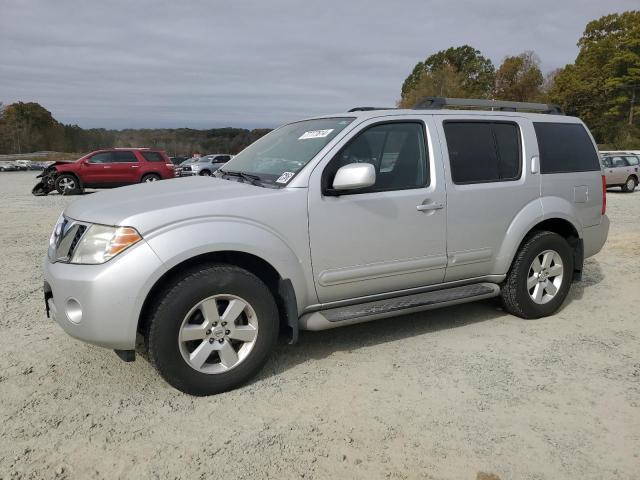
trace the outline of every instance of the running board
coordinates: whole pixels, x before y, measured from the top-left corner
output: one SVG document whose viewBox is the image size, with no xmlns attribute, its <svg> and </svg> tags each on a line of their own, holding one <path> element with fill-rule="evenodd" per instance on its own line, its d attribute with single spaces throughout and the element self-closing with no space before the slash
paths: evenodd
<svg viewBox="0 0 640 480">
<path fill-rule="evenodd" d="M 300 328 L 304 330 L 322 330 L 421 311 L 455 305 L 498 296 L 500 292 L 499 286 L 492 283 L 480 283 L 421 293 L 324 310 L 306 314 L 300 318 Z"/>
</svg>

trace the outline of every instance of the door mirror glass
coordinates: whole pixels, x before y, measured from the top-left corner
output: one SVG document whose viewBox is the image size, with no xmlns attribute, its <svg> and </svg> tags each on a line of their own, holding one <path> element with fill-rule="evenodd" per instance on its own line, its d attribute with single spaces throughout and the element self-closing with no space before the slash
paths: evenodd
<svg viewBox="0 0 640 480">
<path fill-rule="evenodd" d="M 375 167 L 369 163 L 352 163 L 339 168 L 333 180 L 333 189 L 340 191 L 358 189 L 369 187 L 375 184 L 376 180 L 376 176 Z"/>
</svg>

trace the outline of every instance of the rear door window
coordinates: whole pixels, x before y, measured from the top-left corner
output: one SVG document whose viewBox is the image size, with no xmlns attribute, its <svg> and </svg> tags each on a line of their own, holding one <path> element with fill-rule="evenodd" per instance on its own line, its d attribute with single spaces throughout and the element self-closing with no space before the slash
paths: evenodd
<svg viewBox="0 0 640 480">
<path fill-rule="evenodd" d="M 125 163 L 138 162 L 137 158 L 134 153 L 135 152 L 129 151 L 112 151 L 113 160 L 111 161 L 118 163 Z"/>
<path fill-rule="evenodd" d="M 591 139 L 583 125 L 575 123 L 534 122 L 540 157 L 540 168 L 542 174 L 594 171 L 601 170 L 597 152 Z"/>
<path fill-rule="evenodd" d="M 521 174 L 521 152 L 519 128 L 516 123 L 506 122 L 457 121 L 444 121 L 444 129 L 449 155 L 452 179 L 455 184 L 464 184 L 497 182 L 519 179 Z"/>
<path fill-rule="evenodd" d="M 159 152 L 147 151 L 143 151 L 142 154 L 143 158 L 147 161 L 152 162 L 163 162 L 165 161 L 161 154 Z"/>
</svg>

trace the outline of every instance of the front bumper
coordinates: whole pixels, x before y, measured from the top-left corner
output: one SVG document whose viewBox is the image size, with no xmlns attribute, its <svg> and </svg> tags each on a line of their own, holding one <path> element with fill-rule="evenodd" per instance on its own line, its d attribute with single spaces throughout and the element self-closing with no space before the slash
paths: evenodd
<svg viewBox="0 0 640 480">
<path fill-rule="evenodd" d="M 155 282 L 165 271 L 164 265 L 146 242 L 142 241 L 120 255 L 102 265 L 77 265 L 65 263 L 52 263 L 46 257 L 44 266 L 45 286 L 45 299 L 49 315 L 71 336 L 90 343 L 112 349 L 130 350 L 135 347 L 137 325 L 141 309 L 146 296 Z"/>
</svg>

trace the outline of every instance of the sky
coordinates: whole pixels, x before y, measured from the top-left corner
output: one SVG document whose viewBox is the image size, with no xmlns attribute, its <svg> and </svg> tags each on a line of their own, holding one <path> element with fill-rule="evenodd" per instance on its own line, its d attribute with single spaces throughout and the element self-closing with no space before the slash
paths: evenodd
<svg viewBox="0 0 640 480">
<path fill-rule="evenodd" d="M 43 105 L 61 122 L 89 128 L 149 128 L 172 127 L 211 128 L 230 126 L 247 128 L 270 127 L 309 116 L 345 111 L 354 106 L 394 106 L 400 95 L 401 84 L 417 63 L 438 50 L 468 44 L 478 49 L 498 66 L 504 57 L 532 49 L 539 55 L 544 73 L 574 61 L 578 50 L 576 44 L 587 22 L 606 14 L 638 8 L 637 0 L 483 0 L 374 0 L 261 0 L 158 1 L 24 0 L 0 0 L 0 102 L 34 101 Z"/>
</svg>

